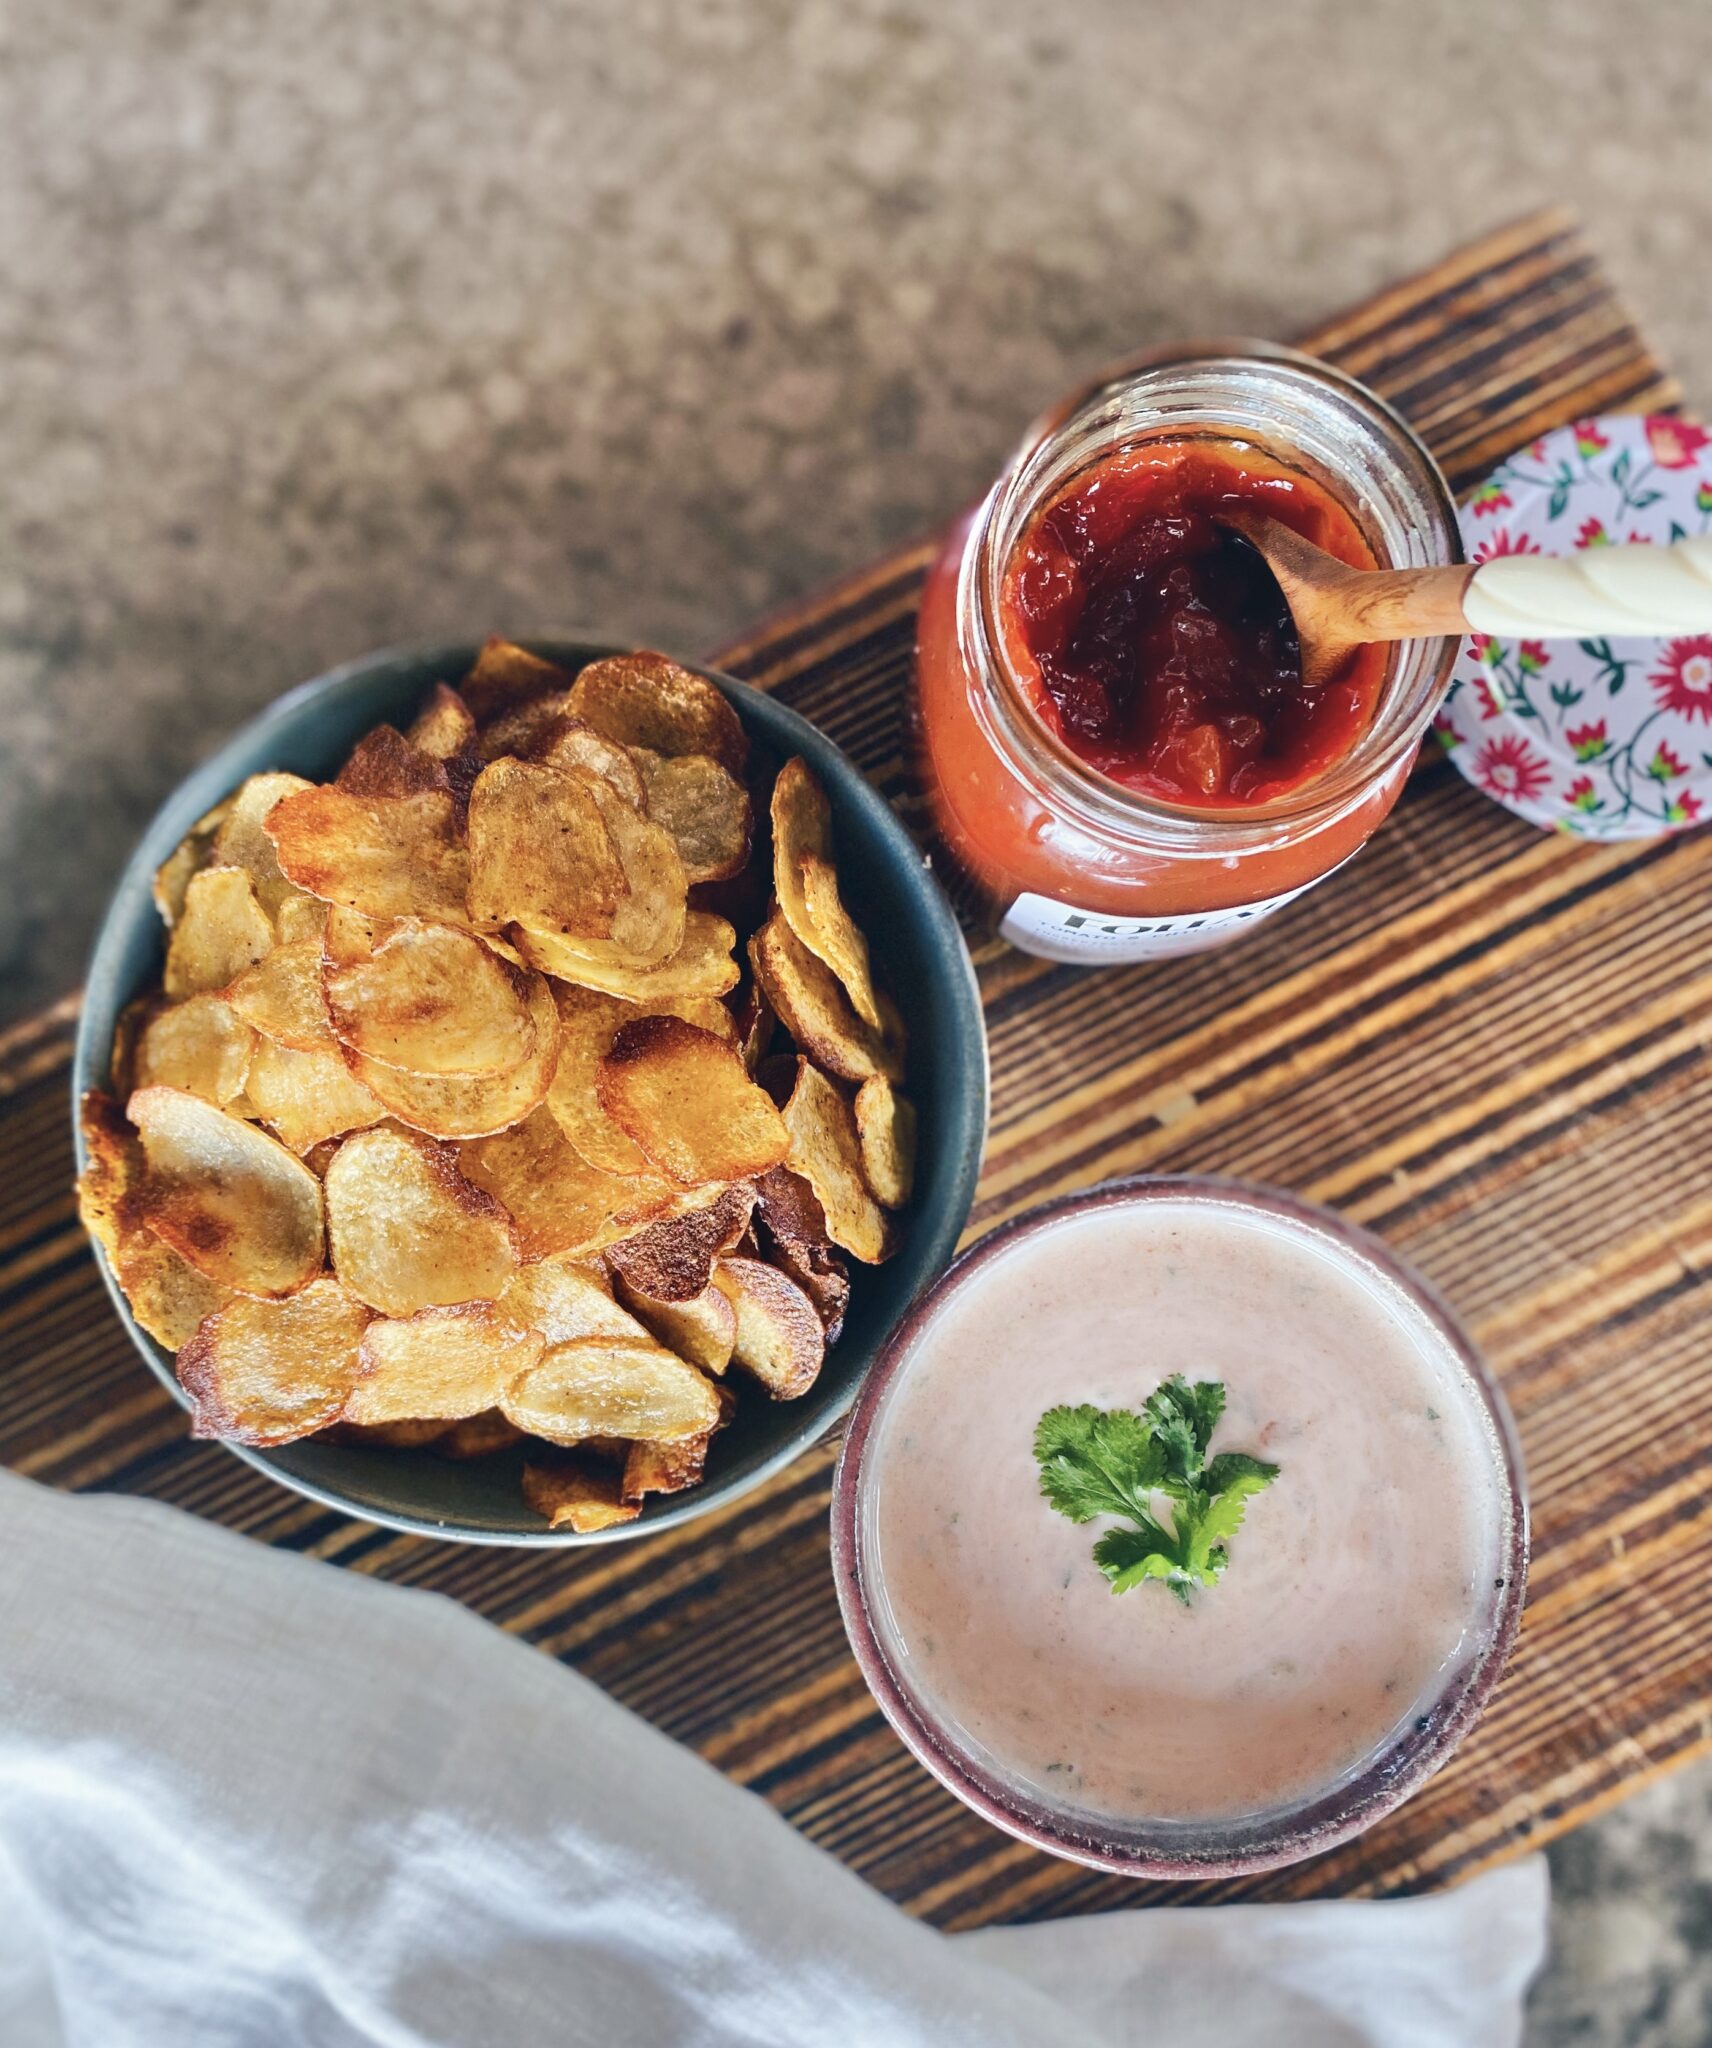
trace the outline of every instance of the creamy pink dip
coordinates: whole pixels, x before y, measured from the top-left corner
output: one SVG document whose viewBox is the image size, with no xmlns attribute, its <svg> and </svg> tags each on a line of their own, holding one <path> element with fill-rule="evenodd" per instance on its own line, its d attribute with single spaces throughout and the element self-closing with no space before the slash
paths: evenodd
<svg viewBox="0 0 1712 2048">
<path fill-rule="evenodd" d="M 950 1298 L 914 1342 L 875 1424 L 867 1533 L 871 1608 L 888 1658 L 929 1719 L 946 1725 L 1001 1777 L 1054 1805 L 1120 1819 L 1214 1820 L 1294 1805 L 1348 1775 L 1429 1701 L 1446 1666 L 1490 1622 L 1509 1509 L 1493 1427 L 1452 1350 L 1409 1296 L 1352 1250 L 1306 1227 L 1225 1202 L 1190 1197 L 1084 1211 L 1020 1239 Z M 1282 1468 L 1272 1486 L 1250 1502 L 1223 1579 L 1184 1607 L 1157 1583 L 1115 1596 L 1089 1555 L 1107 1520 L 1076 1526 L 1042 1500 L 1030 1441 L 1041 1411 L 1059 1402 L 1135 1408 L 1172 1372 L 1224 1382 L 1229 1402 L 1211 1448 L 1255 1452 Z"/>
</svg>

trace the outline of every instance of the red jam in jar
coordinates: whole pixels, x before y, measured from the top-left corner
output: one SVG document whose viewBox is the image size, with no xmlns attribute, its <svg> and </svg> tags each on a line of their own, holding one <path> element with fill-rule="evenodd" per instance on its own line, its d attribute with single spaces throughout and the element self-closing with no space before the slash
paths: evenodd
<svg viewBox="0 0 1712 2048">
<path fill-rule="evenodd" d="M 1067 487 L 1028 522 L 1004 572 L 1002 626 L 1009 658 L 1037 714 L 1088 765 L 1126 788 L 1176 804 L 1221 806 L 1262 804 L 1310 780 L 1346 754 L 1371 721 L 1388 659 L 1384 648 L 1363 649 L 1330 684 L 1305 689 L 1295 626 L 1276 581 L 1252 545 L 1217 522 L 1229 509 L 1264 511 L 1355 568 L 1377 566 L 1358 526 L 1323 486 L 1246 449 L 1207 443 L 1146 448 L 1113 457 Z"/>
<path fill-rule="evenodd" d="M 1238 935 L 1350 858 L 1395 803 L 1456 657 L 1455 640 L 1362 649 L 1324 686 L 1304 688 L 1293 626 L 1277 586 L 1254 551 L 1217 523 L 1221 509 L 1262 508 L 1354 567 L 1403 567 L 1461 560 L 1454 504 L 1426 449 L 1380 400 L 1325 364 L 1259 343 L 1162 351 L 1115 372 L 1040 422 L 982 505 L 956 528 L 928 577 L 917 626 L 916 708 L 923 777 L 941 839 L 979 889 L 1002 936 L 1045 958 L 1089 964 L 1144 960 L 1201 949 Z"/>
</svg>

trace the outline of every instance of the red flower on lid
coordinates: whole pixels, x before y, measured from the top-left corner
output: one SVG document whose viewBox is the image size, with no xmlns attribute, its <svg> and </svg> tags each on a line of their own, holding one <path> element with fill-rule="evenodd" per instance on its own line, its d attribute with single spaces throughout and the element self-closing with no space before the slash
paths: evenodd
<svg viewBox="0 0 1712 2048">
<path fill-rule="evenodd" d="M 1667 822 L 1674 825 L 1692 824 L 1700 817 L 1702 808 L 1700 799 L 1690 792 L 1685 791 L 1678 794 L 1668 806 L 1665 814 Z"/>
<path fill-rule="evenodd" d="M 1474 777 L 1481 787 L 1500 799 L 1530 802 L 1538 798 L 1550 781 L 1549 762 L 1516 735 L 1503 735 L 1489 740 L 1482 745 L 1474 763 Z"/>
<path fill-rule="evenodd" d="M 1518 665 L 1524 674 L 1536 674 L 1549 664 L 1550 655 L 1545 644 L 1539 641 L 1521 641 L 1518 648 Z"/>
<path fill-rule="evenodd" d="M 1579 549 L 1611 545 L 1611 538 L 1599 519 L 1590 517 L 1583 523 L 1576 535 L 1575 546 Z"/>
<path fill-rule="evenodd" d="M 1688 773 L 1688 764 L 1680 758 L 1668 744 L 1661 741 L 1646 769 L 1648 776 L 1663 783 L 1684 776 Z"/>
<path fill-rule="evenodd" d="M 1660 666 L 1649 677 L 1661 708 L 1695 719 L 1712 724 L 1712 633 L 1676 638 L 1665 643 Z"/>
<path fill-rule="evenodd" d="M 1475 517 L 1488 517 L 1511 506 L 1512 500 L 1499 482 L 1489 480 L 1477 489 L 1471 502 L 1471 509 Z"/>
<path fill-rule="evenodd" d="M 1693 422 L 1665 415 L 1653 415 L 1646 418 L 1645 430 L 1653 458 L 1661 467 L 1674 470 L 1691 467 L 1700 451 L 1712 445 L 1712 434 Z"/>
<path fill-rule="evenodd" d="M 1598 758 L 1609 751 L 1610 745 L 1606 720 L 1600 719 L 1578 726 L 1566 726 L 1564 736 L 1578 762 L 1590 761 Z"/>
<path fill-rule="evenodd" d="M 1591 777 L 1582 776 L 1575 779 L 1564 792 L 1564 800 L 1572 808 L 1583 813 L 1592 813 L 1601 807 L 1595 792 L 1595 785 Z"/>
<path fill-rule="evenodd" d="M 1596 421 L 1590 418 L 1573 422 L 1573 429 L 1579 454 L 1585 459 L 1590 459 L 1609 447 L 1609 439 L 1600 429 Z"/>
<path fill-rule="evenodd" d="M 1526 534 L 1514 534 L 1508 529 L 1498 529 L 1478 543 L 1470 560 L 1476 564 L 1505 555 L 1540 554 L 1542 550 L 1537 542 Z"/>
</svg>

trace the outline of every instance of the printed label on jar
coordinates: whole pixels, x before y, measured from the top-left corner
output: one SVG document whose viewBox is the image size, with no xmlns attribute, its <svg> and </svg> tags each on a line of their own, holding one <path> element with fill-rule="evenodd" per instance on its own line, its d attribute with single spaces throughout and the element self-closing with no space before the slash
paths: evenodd
<svg viewBox="0 0 1712 2048">
<path fill-rule="evenodd" d="M 1056 961 L 1079 965 L 1125 964 L 1191 954 L 1227 942 L 1304 893 L 1310 884 L 1252 904 L 1167 917 L 1145 918 L 1113 917 L 1025 891 L 1015 900 L 1000 926 L 1000 935 L 1021 950 Z"/>
</svg>

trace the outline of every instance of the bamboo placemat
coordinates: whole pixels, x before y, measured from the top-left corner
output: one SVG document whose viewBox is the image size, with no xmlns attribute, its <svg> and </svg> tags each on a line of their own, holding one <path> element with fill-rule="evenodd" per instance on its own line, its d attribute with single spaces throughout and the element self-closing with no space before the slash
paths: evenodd
<svg viewBox="0 0 1712 2048">
<path fill-rule="evenodd" d="M 1504 1377 L 1530 1463 L 1536 1535 L 1531 1598 L 1514 1666 L 1476 1737 L 1426 1792 L 1362 1841 L 1290 1872 L 1219 1887 L 1146 1887 L 1100 1877 L 1018 1846 L 962 1810 L 915 1765 L 881 1722 L 845 1649 L 826 1559 L 831 1445 L 813 1452 L 761 1494 L 690 1529 L 605 1552 L 541 1556 L 398 1537 L 302 1503 L 215 1446 L 195 1444 L 114 1320 L 71 1210 L 67 1087 L 72 1001 L 0 1039 L 0 1458 L 53 1485 L 147 1493 L 284 1546 L 457 1598 L 587 1675 L 774 1804 L 808 1835 L 912 1909 L 950 1927 L 1178 1898 L 1369 1893 L 1434 1885 L 1550 1837 L 1712 1742 L 1712 1375 L 1707 1315 L 1712 1267 L 1712 834 L 1600 849 L 1537 833 L 1432 762 L 1358 861 L 1236 948 L 1168 966 L 1078 974 L 987 945 L 979 953 L 993 1055 L 994 1117 L 975 1229 L 1061 1190 L 1134 1169 L 1233 1171 L 1304 1191 L 1379 1229 L 1457 1301 Z M 1501 231 L 1303 338 L 1389 396 L 1415 422 L 1460 487 L 1508 451 L 1576 415 L 1673 404 L 1675 394 L 1568 219 L 1548 214 Z M 835 588 L 714 657 L 816 718 L 909 813 L 900 726 L 926 542 Z"/>
</svg>

